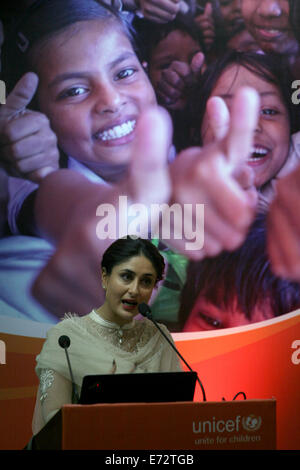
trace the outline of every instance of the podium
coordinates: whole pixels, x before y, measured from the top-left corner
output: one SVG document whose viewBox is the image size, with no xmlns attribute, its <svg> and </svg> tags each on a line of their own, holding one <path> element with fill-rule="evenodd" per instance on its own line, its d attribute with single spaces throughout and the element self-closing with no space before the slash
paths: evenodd
<svg viewBox="0 0 300 470">
<path fill-rule="evenodd" d="M 65 405 L 33 439 L 32 446 L 34 450 L 44 449 L 77 450 L 219 450 L 276 450 L 276 400 L 271 400 L 254 400 L 211 402 L 135 403 L 84 405 Z"/>
</svg>

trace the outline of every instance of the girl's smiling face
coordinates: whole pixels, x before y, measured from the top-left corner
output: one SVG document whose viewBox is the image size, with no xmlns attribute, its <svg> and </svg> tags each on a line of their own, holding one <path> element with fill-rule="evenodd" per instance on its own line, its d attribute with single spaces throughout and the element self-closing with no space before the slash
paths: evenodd
<svg viewBox="0 0 300 470">
<path fill-rule="evenodd" d="M 79 22 L 49 40 L 41 47 L 34 51 L 33 60 L 40 80 L 38 94 L 40 109 L 49 118 L 52 128 L 57 135 L 60 148 L 68 155 L 84 163 L 97 173 L 107 164 L 124 166 L 128 164 L 134 144 L 136 133 L 136 124 L 140 114 L 146 107 L 156 104 L 154 91 L 138 59 L 128 38 L 116 20 L 112 19 L 107 21 L 99 20 Z"/>
<path fill-rule="evenodd" d="M 290 127 L 289 114 L 278 87 L 274 84 L 264 80 L 244 67 L 235 64 L 227 67 L 218 80 L 210 96 L 219 96 L 224 99 L 230 111 L 233 97 L 240 86 L 249 86 L 256 89 L 260 96 L 261 103 L 260 110 L 260 115 L 253 141 L 253 151 L 247 162 L 250 167 L 254 170 L 255 179 L 254 184 L 258 188 L 267 182 L 277 174 L 284 164 L 288 156 L 290 136 Z M 214 141 L 214 136 L 210 127 L 207 115 L 205 115 L 203 121 L 201 129 L 202 140 L 204 145 Z"/>
<path fill-rule="evenodd" d="M 294 54 L 298 52 L 298 45 L 289 21 L 289 13 L 290 9 L 288 0 L 241 0 L 241 6 L 242 14 L 244 18 L 247 28 L 263 50 L 267 52 L 273 52 L 290 54 Z"/>
</svg>

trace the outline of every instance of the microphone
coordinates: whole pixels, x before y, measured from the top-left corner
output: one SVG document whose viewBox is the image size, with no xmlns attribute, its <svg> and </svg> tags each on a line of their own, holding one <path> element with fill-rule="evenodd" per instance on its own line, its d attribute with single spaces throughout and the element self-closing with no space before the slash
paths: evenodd
<svg viewBox="0 0 300 470">
<path fill-rule="evenodd" d="M 59 344 L 65 351 L 66 356 L 69 370 L 72 384 L 72 403 L 74 403 L 74 398 L 76 399 L 76 403 L 80 402 L 79 401 L 79 397 L 73 375 L 70 361 L 67 349 L 69 348 L 71 342 L 69 337 L 65 335 L 63 335 L 59 337 L 58 342 Z"/>
<path fill-rule="evenodd" d="M 143 302 L 144 303 L 142 303 L 138 305 L 138 309 L 139 313 L 153 322 L 153 323 L 160 332 L 164 337 L 176 353 L 188 368 L 191 372 L 195 372 L 186 361 L 170 339 L 168 338 L 164 332 L 160 327 L 153 317 L 149 305 Z M 206 396 L 204 388 L 197 374 L 197 377 L 196 377 L 202 391 L 203 399 L 203 401 L 206 401 Z"/>
</svg>

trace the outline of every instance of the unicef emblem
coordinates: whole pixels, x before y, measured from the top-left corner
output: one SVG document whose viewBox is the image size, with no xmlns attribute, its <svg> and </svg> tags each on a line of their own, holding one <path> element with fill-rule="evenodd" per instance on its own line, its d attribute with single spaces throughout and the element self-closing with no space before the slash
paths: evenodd
<svg viewBox="0 0 300 470">
<path fill-rule="evenodd" d="M 246 417 L 243 417 L 242 420 L 242 425 L 245 430 L 253 432 L 253 431 L 257 431 L 260 428 L 262 420 L 260 416 L 258 417 L 254 415 L 250 415 Z"/>
</svg>

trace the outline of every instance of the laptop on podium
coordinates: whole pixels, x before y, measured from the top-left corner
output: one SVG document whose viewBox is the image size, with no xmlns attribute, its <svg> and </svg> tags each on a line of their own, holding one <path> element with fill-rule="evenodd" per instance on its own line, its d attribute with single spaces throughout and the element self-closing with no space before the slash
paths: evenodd
<svg viewBox="0 0 300 470">
<path fill-rule="evenodd" d="M 83 379 L 79 404 L 122 403 L 164 402 L 170 402 L 193 401 L 197 376 L 197 372 L 153 372 L 153 373 L 119 374 L 97 375 L 87 375 Z"/>
</svg>

